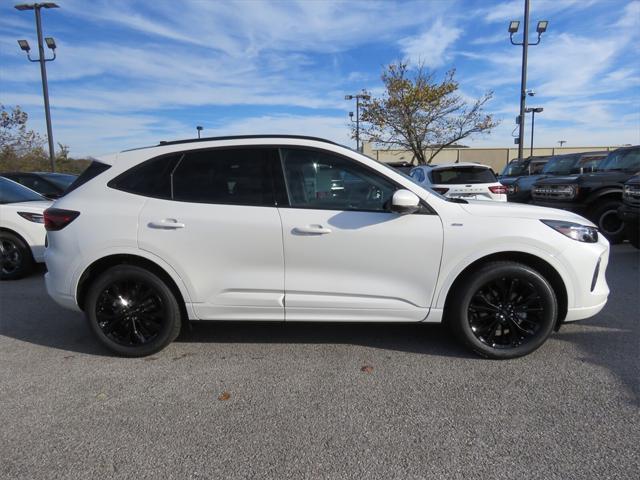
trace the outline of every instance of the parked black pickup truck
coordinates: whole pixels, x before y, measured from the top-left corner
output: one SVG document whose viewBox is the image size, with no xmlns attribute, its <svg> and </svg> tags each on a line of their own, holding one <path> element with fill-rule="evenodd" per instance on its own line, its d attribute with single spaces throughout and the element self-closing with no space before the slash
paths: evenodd
<svg viewBox="0 0 640 480">
<path fill-rule="evenodd" d="M 636 175 L 627 181 L 624 186 L 623 195 L 623 203 L 618 212 L 619 217 L 624 223 L 626 235 L 630 242 L 633 246 L 640 249 L 640 175 Z"/>
<path fill-rule="evenodd" d="M 623 184 L 640 171 L 640 146 L 631 146 L 617 149 L 609 153 L 606 159 L 598 165 L 598 170 L 592 173 L 568 176 L 554 177 L 543 179 L 535 183 L 532 192 L 533 204 L 543 206 L 568 210 L 575 212 L 588 218 L 594 222 L 611 243 L 619 243 L 625 239 L 624 225 L 618 214 L 618 210 L 622 203 Z"/>
</svg>

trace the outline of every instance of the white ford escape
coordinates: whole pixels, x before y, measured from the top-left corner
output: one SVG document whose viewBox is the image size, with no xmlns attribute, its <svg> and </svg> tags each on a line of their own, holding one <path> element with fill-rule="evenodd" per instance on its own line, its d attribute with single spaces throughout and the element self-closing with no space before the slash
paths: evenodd
<svg viewBox="0 0 640 480">
<path fill-rule="evenodd" d="M 610 246 L 587 219 L 565 211 L 522 205 L 449 199 L 421 187 L 397 171 L 342 146 L 320 139 L 290 136 L 253 136 L 165 142 L 155 147 L 122 152 L 95 162 L 44 216 L 48 235 L 46 286 L 51 296 L 63 306 L 84 311 L 95 334 L 108 348 L 127 357 L 156 353 L 176 338 L 183 323 L 189 320 L 445 322 L 468 347 L 489 358 L 512 358 L 537 349 L 561 323 L 594 316 L 604 307 L 609 291 L 604 277 Z"/>
</svg>

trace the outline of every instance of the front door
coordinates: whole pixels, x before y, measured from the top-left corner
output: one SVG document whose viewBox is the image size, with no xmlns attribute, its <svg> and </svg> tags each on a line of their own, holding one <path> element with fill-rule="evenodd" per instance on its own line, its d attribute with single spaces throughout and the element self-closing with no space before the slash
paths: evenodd
<svg viewBox="0 0 640 480">
<path fill-rule="evenodd" d="M 438 275 L 442 248 L 442 225 L 439 216 L 424 212 L 408 215 L 400 215 L 389 211 L 390 198 L 398 187 L 386 177 L 352 160 L 329 152 L 294 148 L 280 150 L 290 205 L 279 209 L 282 220 L 285 257 L 285 316 L 287 321 L 421 321 L 428 315 Z"/>
</svg>

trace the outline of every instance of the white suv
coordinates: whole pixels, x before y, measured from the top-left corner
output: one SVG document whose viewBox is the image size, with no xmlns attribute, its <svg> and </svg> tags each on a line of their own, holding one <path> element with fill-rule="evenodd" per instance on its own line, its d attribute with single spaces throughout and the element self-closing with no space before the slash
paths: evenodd
<svg viewBox="0 0 640 480">
<path fill-rule="evenodd" d="M 422 165 L 412 169 L 409 174 L 414 181 L 425 188 L 429 188 L 449 198 L 459 198 L 479 200 L 507 201 L 507 187 L 498 182 L 495 174 L 489 166 L 475 163 L 451 163 L 453 164 Z"/>
<path fill-rule="evenodd" d="M 46 285 L 49 293 L 60 305 L 85 312 L 97 337 L 110 349 L 125 356 L 144 356 L 159 351 L 177 337 L 184 321 L 195 320 L 401 322 L 445 322 L 468 347 L 489 358 L 509 358 L 527 354 L 540 346 L 560 323 L 594 316 L 604 307 L 609 291 L 604 277 L 610 246 L 587 219 L 565 211 L 521 205 L 448 199 L 421 187 L 393 169 L 349 149 L 321 139 L 290 136 L 246 136 L 171 142 L 116 154 L 94 163 L 74 184 L 74 188 L 44 213 L 48 236 Z"/>
</svg>

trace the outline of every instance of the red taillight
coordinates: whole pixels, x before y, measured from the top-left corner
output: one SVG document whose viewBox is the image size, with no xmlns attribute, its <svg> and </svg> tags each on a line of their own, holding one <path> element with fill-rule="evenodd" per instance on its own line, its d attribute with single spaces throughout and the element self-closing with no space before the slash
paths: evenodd
<svg viewBox="0 0 640 480">
<path fill-rule="evenodd" d="M 503 185 L 500 185 L 496 186 L 490 186 L 489 189 L 492 193 L 497 194 L 507 194 L 507 187 Z"/>
<path fill-rule="evenodd" d="M 76 218 L 80 215 L 80 212 L 54 208 L 49 208 L 44 211 L 44 219 L 45 229 L 48 231 L 57 231 L 62 229 L 72 222 Z"/>
<path fill-rule="evenodd" d="M 449 188 L 439 187 L 433 187 L 432 189 L 437 192 L 443 195 L 447 193 L 449 190 Z"/>
</svg>

